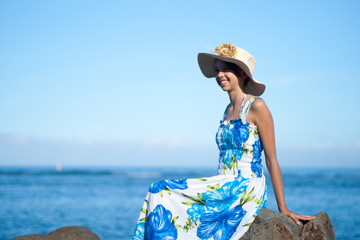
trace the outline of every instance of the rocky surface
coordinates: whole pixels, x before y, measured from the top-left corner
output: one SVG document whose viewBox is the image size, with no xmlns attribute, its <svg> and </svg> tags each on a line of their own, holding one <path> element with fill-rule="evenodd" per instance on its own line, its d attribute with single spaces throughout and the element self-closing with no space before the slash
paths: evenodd
<svg viewBox="0 0 360 240">
<path fill-rule="evenodd" d="M 298 225 L 290 218 L 285 216 L 278 212 L 268 209 L 262 209 L 259 213 L 255 220 L 247 232 L 240 240 L 287 240 L 331 240 L 336 239 L 335 235 L 335 231 L 333 226 L 329 217 L 325 212 L 321 212 L 317 214 L 315 219 L 307 222 L 303 222 Z"/>
<path fill-rule="evenodd" d="M 275 211 L 268 209 L 262 209 L 245 235 L 239 240 L 331 240 L 335 239 L 335 231 L 333 226 L 329 217 L 324 211 L 317 214 L 315 219 L 307 222 L 303 222 L 299 225 L 295 224 L 293 220 Z M 89 228 L 80 226 L 70 226 L 68 227 L 63 227 L 51 232 L 47 235 L 35 234 L 26 235 L 13 238 L 12 240 L 100 240 L 99 236 L 91 231 Z"/>
<path fill-rule="evenodd" d="M 47 235 L 38 234 L 34 234 L 19 236 L 12 239 L 13 240 L 100 240 L 99 236 L 91 231 L 89 228 L 81 226 L 70 226 L 66 227 L 63 227 L 51 232 Z"/>
</svg>

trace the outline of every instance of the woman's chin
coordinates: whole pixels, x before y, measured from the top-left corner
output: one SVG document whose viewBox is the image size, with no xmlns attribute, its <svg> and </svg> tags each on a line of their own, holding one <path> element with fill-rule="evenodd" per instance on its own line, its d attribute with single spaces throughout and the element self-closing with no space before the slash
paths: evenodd
<svg viewBox="0 0 360 240">
<path fill-rule="evenodd" d="M 220 86 L 222 90 L 228 92 L 230 89 L 226 86 Z"/>
</svg>

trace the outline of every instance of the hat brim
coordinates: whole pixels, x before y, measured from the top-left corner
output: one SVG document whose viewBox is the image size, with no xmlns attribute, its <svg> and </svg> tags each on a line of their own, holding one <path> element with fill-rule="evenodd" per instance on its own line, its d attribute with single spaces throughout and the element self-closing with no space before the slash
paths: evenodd
<svg viewBox="0 0 360 240">
<path fill-rule="evenodd" d="M 234 64 L 241 68 L 247 75 L 248 76 L 250 80 L 246 86 L 245 87 L 246 92 L 252 94 L 256 96 L 260 96 L 265 90 L 265 85 L 262 83 L 254 79 L 247 65 L 241 61 L 237 59 L 224 56 L 206 53 L 199 53 L 198 56 L 198 63 L 201 70 L 204 76 L 208 78 L 216 77 L 216 72 L 214 64 L 217 59 L 225 62 L 229 62 Z"/>
</svg>

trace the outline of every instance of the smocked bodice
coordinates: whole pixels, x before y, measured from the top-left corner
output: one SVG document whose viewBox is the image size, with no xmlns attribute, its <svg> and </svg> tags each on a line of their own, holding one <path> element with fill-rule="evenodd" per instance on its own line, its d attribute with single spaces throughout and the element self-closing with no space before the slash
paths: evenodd
<svg viewBox="0 0 360 240">
<path fill-rule="evenodd" d="M 216 142 L 220 151 L 219 156 L 218 174 L 230 174 L 237 175 L 239 171 L 250 172 L 251 175 L 262 176 L 261 158 L 262 146 L 259 134 L 256 126 L 252 125 L 248 122 L 245 122 L 246 117 L 252 103 L 257 97 L 252 97 L 247 101 L 242 110 L 238 119 L 227 121 L 221 120 L 219 129 L 216 135 Z M 228 108 L 227 107 L 224 116 L 226 116 Z"/>
</svg>

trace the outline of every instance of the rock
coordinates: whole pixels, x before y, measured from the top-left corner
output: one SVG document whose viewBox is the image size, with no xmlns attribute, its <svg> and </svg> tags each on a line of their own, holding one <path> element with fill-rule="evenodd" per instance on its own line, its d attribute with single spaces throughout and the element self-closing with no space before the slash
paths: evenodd
<svg viewBox="0 0 360 240">
<path fill-rule="evenodd" d="M 12 239 L 13 240 L 100 240 L 99 236 L 91 231 L 89 228 L 81 226 L 70 226 L 66 227 L 63 227 L 51 232 L 47 235 L 38 234 L 34 234 L 19 236 Z"/>
<path fill-rule="evenodd" d="M 48 240 L 48 239 L 47 235 L 37 234 L 28 234 L 30 235 L 25 235 L 16 237 L 11 240 Z"/>
<path fill-rule="evenodd" d="M 310 221 L 303 226 L 301 235 L 300 240 L 311 240 L 315 239 L 324 240 L 329 240 L 336 239 L 335 235 L 335 231 L 331 221 L 328 215 L 324 212 L 321 212 L 317 214 L 315 219 Z"/>
<path fill-rule="evenodd" d="M 329 217 L 325 212 L 321 212 L 317 214 L 315 219 L 310 221 L 301 223 L 298 225 L 290 218 L 285 216 L 278 212 L 268 209 L 263 208 L 259 213 L 251 226 L 244 236 L 239 240 L 261 240 L 265 239 L 270 240 L 335 240 L 335 231 L 333 226 Z"/>
<path fill-rule="evenodd" d="M 300 235 L 301 230 L 301 226 L 295 224 L 293 220 L 284 216 L 280 213 L 269 209 L 263 208 L 259 213 L 252 224 L 249 229 L 246 233 L 240 240 L 271 239 L 282 240 L 282 239 L 286 240 L 295 239 Z"/>
<path fill-rule="evenodd" d="M 257 216 L 249 229 L 246 233 L 240 240 L 320 240 L 335 240 L 335 231 L 333 226 L 329 217 L 324 211 L 317 214 L 315 219 L 307 222 L 304 222 L 299 225 L 295 224 L 293 220 L 285 216 L 278 212 L 268 209 L 262 209 Z M 100 240 L 99 236 L 91 231 L 89 228 L 81 226 L 70 226 L 68 227 L 63 227 L 51 232 L 47 235 L 37 234 L 24 235 L 13 238 L 12 240 Z"/>
</svg>

